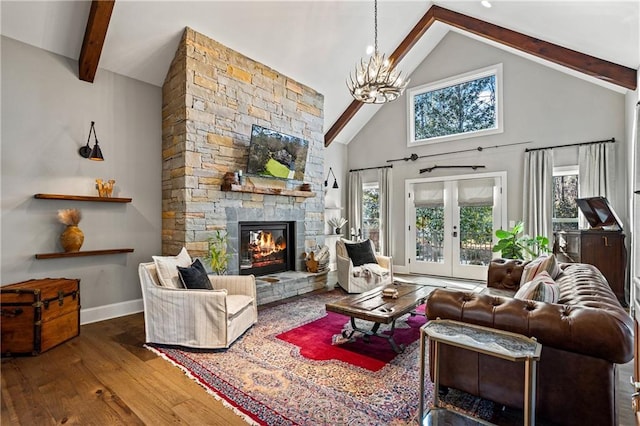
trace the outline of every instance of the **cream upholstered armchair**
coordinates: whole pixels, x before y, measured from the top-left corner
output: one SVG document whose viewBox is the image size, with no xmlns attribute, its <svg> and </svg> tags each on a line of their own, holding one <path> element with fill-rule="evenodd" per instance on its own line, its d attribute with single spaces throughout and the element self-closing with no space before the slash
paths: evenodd
<svg viewBox="0 0 640 426">
<path fill-rule="evenodd" d="M 393 283 L 392 261 L 391 257 L 384 256 L 375 254 L 374 242 L 368 240 L 361 242 L 351 242 L 339 239 L 336 243 L 336 253 L 338 280 L 338 284 L 349 293 L 360 293 L 382 285 Z M 358 256 L 358 259 L 352 259 L 349 255 L 349 251 L 346 246 L 349 245 L 349 249 L 353 252 L 357 249 L 361 249 L 367 251 L 364 257 Z"/>
<path fill-rule="evenodd" d="M 255 280 L 254 276 L 208 276 L 214 290 L 201 289 L 169 288 L 159 283 L 155 262 L 139 264 L 139 274 L 142 290 L 144 309 L 146 342 L 206 349 L 227 348 L 257 321 L 257 305 Z"/>
</svg>

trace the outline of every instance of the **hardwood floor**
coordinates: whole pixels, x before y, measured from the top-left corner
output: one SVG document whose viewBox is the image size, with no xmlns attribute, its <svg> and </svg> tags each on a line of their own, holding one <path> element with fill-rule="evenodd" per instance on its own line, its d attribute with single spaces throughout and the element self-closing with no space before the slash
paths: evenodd
<svg viewBox="0 0 640 426">
<path fill-rule="evenodd" d="M 82 326 L 80 336 L 36 357 L 4 358 L 1 364 L 1 425 L 33 425 L 78 424 L 87 425 L 148 424 L 157 425 L 172 424 L 245 425 L 244 421 L 206 392 L 203 388 L 187 377 L 177 368 L 144 348 L 144 326 L 142 313 Z M 618 393 L 620 425 L 630 426 L 634 424 L 630 404 L 631 387 L 628 383 L 632 370 L 632 363 L 620 366 Z"/>
<path fill-rule="evenodd" d="M 242 419 L 226 408 L 178 369 L 142 347 L 144 340 L 143 314 L 137 314 L 83 326 L 80 336 L 36 357 L 2 359 L 2 425 L 82 424 L 86 425 L 181 424 L 244 425 Z"/>
</svg>

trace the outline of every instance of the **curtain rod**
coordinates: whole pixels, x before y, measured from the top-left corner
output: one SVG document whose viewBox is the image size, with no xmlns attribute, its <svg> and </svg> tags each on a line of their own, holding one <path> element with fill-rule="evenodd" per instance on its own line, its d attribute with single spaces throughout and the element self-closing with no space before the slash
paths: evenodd
<svg viewBox="0 0 640 426">
<path fill-rule="evenodd" d="M 599 143 L 615 143 L 615 137 L 610 139 L 597 141 L 578 143 L 569 144 L 546 147 L 534 148 L 529 149 L 529 148 L 525 149 L 525 152 L 537 151 L 539 150 L 550 149 L 567 147 L 587 145 Z"/>
<path fill-rule="evenodd" d="M 394 166 L 392 165 L 386 165 L 384 166 L 373 167 L 354 169 L 350 169 L 349 172 L 353 172 L 360 171 L 378 169 L 391 168 Z"/>
<path fill-rule="evenodd" d="M 419 159 L 438 156 L 453 154 L 475 151 L 481 152 L 487 149 L 499 148 L 509 146 L 525 144 L 531 143 L 533 141 L 527 141 L 523 142 L 510 143 L 501 145 L 489 146 L 485 147 L 479 146 L 475 148 L 464 149 L 455 151 L 418 156 L 417 154 L 413 153 L 408 157 L 396 159 L 387 160 L 387 162 L 410 161 L 408 160 L 415 161 Z"/>
</svg>

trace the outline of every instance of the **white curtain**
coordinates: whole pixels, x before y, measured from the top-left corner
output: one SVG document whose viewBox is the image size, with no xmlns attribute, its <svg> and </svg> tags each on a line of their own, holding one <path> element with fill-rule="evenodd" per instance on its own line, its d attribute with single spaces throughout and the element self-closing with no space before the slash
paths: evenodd
<svg viewBox="0 0 640 426">
<path fill-rule="evenodd" d="M 553 167 L 553 151 L 550 149 L 525 152 L 523 197 L 524 201 L 523 208 L 523 220 L 525 233 L 532 237 L 541 236 L 547 237 L 551 242 L 553 239 L 552 213 Z"/>
<path fill-rule="evenodd" d="M 391 187 L 392 169 L 390 167 L 379 169 L 378 175 L 379 179 L 379 205 L 380 222 L 379 245 L 380 254 L 386 256 L 390 256 L 392 239 L 391 232 Z"/>
<path fill-rule="evenodd" d="M 353 229 L 356 235 L 362 227 L 362 200 L 363 196 L 361 171 L 350 171 L 348 177 L 347 221 L 348 220 L 347 226 L 349 229 Z"/>
<path fill-rule="evenodd" d="M 611 181 L 613 166 L 613 155 L 610 143 L 594 143 L 596 144 L 583 145 L 579 146 L 578 151 L 579 177 L 579 198 L 598 196 L 606 197 L 611 203 Z M 581 229 L 589 228 L 588 222 L 580 212 L 579 217 L 579 225 Z"/>
</svg>

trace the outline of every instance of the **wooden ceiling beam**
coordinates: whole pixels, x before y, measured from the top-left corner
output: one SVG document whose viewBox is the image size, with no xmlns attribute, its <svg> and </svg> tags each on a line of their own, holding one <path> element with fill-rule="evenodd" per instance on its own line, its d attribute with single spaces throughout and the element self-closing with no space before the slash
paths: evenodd
<svg viewBox="0 0 640 426">
<path fill-rule="evenodd" d="M 434 15 L 431 7 L 389 57 L 393 64 L 397 64 L 411 49 L 415 44 L 425 33 L 435 21 Z M 325 147 L 328 147 L 335 138 L 362 107 L 363 103 L 355 100 L 354 99 L 347 108 L 330 128 L 325 135 Z"/>
<path fill-rule="evenodd" d="M 96 74 L 101 54 L 109 24 L 111 15 L 115 4 L 115 0 L 93 0 L 91 6 L 79 59 L 79 78 L 84 81 L 93 82 Z"/>
<path fill-rule="evenodd" d="M 636 77 L 636 70 L 548 42 L 471 17 L 435 5 L 430 9 L 435 9 L 434 14 L 438 21 L 493 41 L 577 71 L 598 79 L 632 90 L 636 89 L 637 82 Z"/>
<path fill-rule="evenodd" d="M 431 26 L 434 22 L 438 21 L 490 40 L 588 75 L 631 90 L 635 90 L 637 86 L 637 70 L 620 65 L 588 55 L 508 29 L 456 12 L 437 6 L 433 4 L 423 17 L 405 38 L 390 57 L 396 64 L 402 59 Z M 325 147 L 328 147 L 354 116 L 362 106 L 361 102 L 353 100 L 325 135 Z"/>
</svg>

